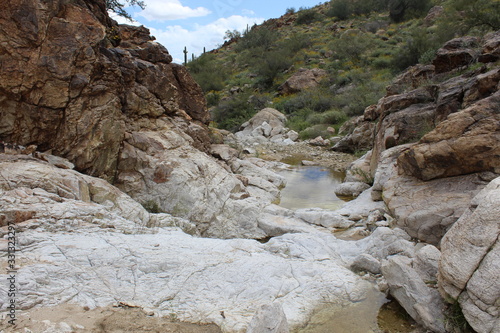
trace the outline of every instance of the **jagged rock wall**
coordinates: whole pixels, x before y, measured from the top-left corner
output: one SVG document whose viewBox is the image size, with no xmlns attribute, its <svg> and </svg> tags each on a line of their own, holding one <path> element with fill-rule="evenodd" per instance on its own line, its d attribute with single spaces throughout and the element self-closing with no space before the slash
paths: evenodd
<svg viewBox="0 0 500 333">
<path fill-rule="evenodd" d="M 500 172 L 499 148 L 500 134 L 500 103 L 499 94 L 500 70 L 496 61 L 500 52 L 500 31 L 485 36 L 483 40 L 467 37 L 451 40 L 438 53 L 433 65 L 417 65 L 399 76 L 387 90 L 387 95 L 375 105 L 367 108 L 364 115 L 358 119 L 357 125 L 334 149 L 345 149 L 345 144 L 354 147 L 373 148 L 370 157 L 371 175 L 375 178 L 374 193 L 376 200 L 384 200 L 399 225 L 414 237 L 437 245 L 445 233 L 460 216 L 469 202 L 480 190 Z M 478 62 L 476 68 L 461 73 L 465 68 L 478 59 L 484 63 Z M 464 64 L 461 54 L 475 56 Z M 355 134 L 366 128 L 373 128 L 362 136 Z M 404 147 L 387 154 L 394 147 Z M 370 139 L 370 147 L 363 143 Z"/>
<path fill-rule="evenodd" d="M 257 191 L 260 183 L 250 189 L 244 184 L 245 178 L 235 176 L 226 162 L 217 160 L 208 154 L 211 142 L 208 126 L 209 116 L 202 90 L 183 66 L 171 63 L 172 58 L 163 46 L 155 42 L 146 28 L 118 25 L 107 16 L 103 0 L 66 0 L 54 1 L 32 0 L 12 0 L 0 14 L 0 141 L 24 145 L 37 145 L 39 150 L 69 159 L 78 171 L 108 180 L 141 203 L 156 206 L 161 210 L 189 219 L 198 225 L 198 233 L 215 237 L 242 237 L 259 238 L 267 236 L 258 226 L 258 218 L 263 207 L 275 198 L 257 199 L 249 195 Z M 266 189 L 278 195 L 279 177 L 266 182 Z"/>
<path fill-rule="evenodd" d="M 177 122 L 185 126 L 193 120 L 202 124 L 207 122 L 209 118 L 202 91 L 190 77 L 184 67 L 171 63 L 171 57 L 165 48 L 152 40 L 147 29 L 128 26 L 119 26 L 107 16 L 103 0 L 75 0 L 69 1 L 17 0 L 6 3 L 0 14 L 0 112 L 2 121 L 0 128 L 0 140 L 25 145 L 36 144 L 40 150 L 52 150 L 54 154 L 66 157 L 73 162 L 78 170 L 110 180 L 114 179 L 123 142 L 128 132 L 140 129 L 160 130 L 155 120 L 169 117 L 177 117 Z M 207 141 L 194 137 L 200 148 Z"/>
<path fill-rule="evenodd" d="M 452 40 L 440 49 L 432 65 L 413 67 L 398 77 L 388 89 L 387 96 L 381 99 L 377 105 L 367 108 L 364 115 L 358 119 L 356 126 L 335 148 L 344 149 L 346 143 L 358 148 L 369 137 L 373 137 L 371 144 L 373 150 L 354 165 L 364 165 L 369 162 L 374 181 L 371 193 L 373 200 L 383 201 L 395 219 L 395 224 L 403 228 L 412 237 L 441 247 L 438 285 L 445 300 L 451 303 L 458 302 L 467 320 L 477 332 L 497 332 L 499 325 L 499 287 L 497 282 L 499 273 L 498 236 L 499 232 L 498 213 L 499 202 L 498 194 L 500 166 L 499 156 L 500 128 L 500 71 L 498 61 L 500 53 L 500 31 L 485 36 L 483 40 L 467 37 Z M 398 281 L 406 275 L 400 272 L 395 275 L 390 270 L 412 267 L 395 256 L 382 265 L 382 271 L 390 286 L 390 291 L 405 307 L 412 317 L 421 323 L 426 323 L 426 312 L 415 313 L 416 309 L 422 310 L 417 300 L 408 301 L 408 294 L 417 284 Z M 362 138 L 353 134 L 377 120 L 377 124 Z M 428 299 L 423 303 L 442 306 L 435 289 L 432 298 L 436 298 L 437 303 Z M 443 331 L 443 328 L 426 326 L 434 331 Z M 422 297 L 425 292 L 414 292 Z M 475 69 L 468 69 L 473 64 Z"/>
</svg>

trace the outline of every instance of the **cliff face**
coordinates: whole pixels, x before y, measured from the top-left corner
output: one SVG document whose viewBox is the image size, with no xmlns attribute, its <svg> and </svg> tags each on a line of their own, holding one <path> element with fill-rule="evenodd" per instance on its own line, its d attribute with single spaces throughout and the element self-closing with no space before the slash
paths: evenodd
<svg viewBox="0 0 500 333">
<path fill-rule="evenodd" d="M 211 143 L 208 126 L 209 116 L 202 91 L 183 66 L 171 63 L 172 58 L 164 47 L 154 42 L 147 29 L 141 27 L 119 26 L 107 16 L 103 0 L 12 0 L 0 14 L 0 141 L 26 146 L 37 145 L 37 150 L 66 158 L 74 164 L 77 171 L 108 180 L 137 201 L 164 212 L 188 219 L 196 226 L 195 233 L 214 237 L 227 238 L 236 237 L 263 238 L 271 235 L 259 227 L 259 219 L 265 215 L 263 208 L 276 199 L 283 181 L 281 177 L 252 163 L 239 160 L 236 156 L 231 156 L 231 161 L 210 157 Z M 251 181 L 264 175 L 265 181 Z"/>
<path fill-rule="evenodd" d="M 198 131 L 184 131 L 194 137 L 192 144 L 199 148 L 206 148 L 207 141 L 205 125 L 209 118 L 201 88 L 190 78 L 184 67 L 171 63 L 171 57 L 166 49 L 152 40 L 147 29 L 141 27 L 119 26 L 108 17 L 103 0 L 14 0 L 6 3 L 0 15 L 0 140 L 25 145 L 36 144 L 41 151 L 49 150 L 74 162 L 78 170 L 110 180 L 115 178 L 121 150 L 128 133 L 138 130 L 162 130 L 166 123 L 176 123 L 175 127 L 187 128 L 196 122 Z"/>
</svg>

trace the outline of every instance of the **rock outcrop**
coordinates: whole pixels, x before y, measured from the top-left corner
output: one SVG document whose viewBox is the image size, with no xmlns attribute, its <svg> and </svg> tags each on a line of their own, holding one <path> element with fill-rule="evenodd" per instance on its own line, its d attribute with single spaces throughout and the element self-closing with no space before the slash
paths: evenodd
<svg viewBox="0 0 500 333">
<path fill-rule="evenodd" d="M 442 254 L 439 266 L 439 285 L 444 297 L 452 302 L 459 302 L 465 317 L 470 325 L 478 332 L 496 332 L 500 326 L 500 282 L 498 278 L 500 274 L 500 225 L 499 221 L 500 211 L 500 177 L 493 181 L 473 199 L 469 206 L 460 218 L 446 234 L 441 243 Z"/>
<path fill-rule="evenodd" d="M 316 87 L 319 83 L 327 74 L 325 70 L 317 68 L 309 69 L 304 68 L 300 68 L 297 73 L 293 74 L 286 82 L 279 87 L 280 92 L 285 95 L 300 92 L 307 89 L 311 88 Z"/>
<path fill-rule="evenodd" d="M 345 126 L 347 134 L 334 148 L 340 150 L 357 149 L 363 141 L 372 138 L 371 143 L 361 145 L 372 149 L 365 156 L 351 165 L 346 182 L 372 180 L 374 187 L 362 193 L 356 201 L 364 200 L 371 207 L 370 199 L 384 204 L 394 220 L 380 221 L 403 229 L 413 238 L 441 247 L 442 253 L 435 247 L 428 245 L 416 252 L 407 246 L 382 261 L 368 251 L 354 260 L 352 269 L 359 271 L 382 272 L 391 293 L 413 318 L 433 332 L 446 332 L 452 330 L 445 321 L 449 307 L 444 300 L 453 303 L 458 302 L 468 322 L 478 332 L 497 332 L 499 326 L 499 292 L 498 281 L 500 257 L 497 250 L 499 229 L 497 208 L 500 204 L 498 193 L 500 166 L 498 143 L 500 139 L 500 78 L 498 66 L 499 32 L 486 35 L 483 40 L 467 37 L 452 40 L 439 50 L 433 65 L 417 65 L 399 76 L 387 90 L 387 94 L 377 105 L 368 107 L 363 115 Z M 353 133 L 365 132 L 369 125 L 373 127 L 361 138 L 353 139 Z M 465 69 L 475 62 L 484 63 L 471 70 Z M 443 297 L 438 294 L 437 284 Z"/>
<path fill-rule="evenodd" d="M 373 126 L 372 132 L 363 136 L 366 140 L 371 136 L 373 149 L 370 153 L 368 180 L 374 179 L 373 200 L 383 200 L 396 220 L 397 225 L 409 232 L 411 236 L 437 245 L 444 234 L 461 215 L 472 198 L 500 172 L 498 144 L 500 139 L 499 114 L 500 101 L 498 93 L 500 78 L 498 66 L 491 63 L 463 74 L 457 72 L 455 76 L 443 78 L 443 71 L 452 71 L 468 64 L 456 60 L 452 54 L 471 53 L 470 61 L 477 61 L 478 55 L 494 53 L 498 46 L 498 33 L 491 33 L 482 40 L 466 37 L 447 42 L 437 57 L 434 65 L 416 66 L 399 76 L 387 90 L 387 96 L 381 99 L 376 106 L 370 106 L 365 110 L 365 114 L 353 123 L 356 127 L 348 129 L 348 135 L 333 148 L 342 150 L 345 144 L 357 149 L 361 140 L 354 142 L 352 133 L 361 132 L 368 126 Z M 353 165 L 348 174 L 350 180 L 362 181 L 358 175 L 353 176 L 354 172 L 362 172 L 367 169 L 367 161 L 359 161 L 363 168 Z M 444 59 L 446 50 L 448 59 Z"/>
<path fill-rule="evenodd" d="M 172 58 L 163 46 L 155 42 L 145 27 L 119 26 L 107 16 L 103 0 L 80 0 L 45 2 L 37 0 L 24 1 L 11 1 L 0 15 L 0 61 L 2 69 L 0 73 L 0 140 L 26 146 L 35 144 L 37 150 L 68 159 L 78 171 L 105 179 L 119 188 L 140 203 L 191 221 L 196 227 L 195 233 L 206 236 L 226 238 L 234 237 L 263 238 L 268 236 L 259 226 L 262 209 L 279 198 L 279 187 L 283 185 L 279 177 L 268 172 L 264 178 L 246 176 L 249 169 L 260 169 L 251 163 L 238 162 L 236 154 L 215 157 L 208 154 L 213 151 L 208 126 L 209 116 L 202 90 L 190 76 L 185 67 L 171 63 Z M 268 118 L 268 127 L 261 126 L 262 134 L 273 137 L 279 134 L 285 138 L 284 117 L 273 113 L 279 124 Z"/>
<path fill-rule="evenodd" d="M 451 115 L 437 126 L 435 130 L 425 135 L 417 144 L 401 155 L 398 161 L 401 168 L 408 174 L 423 180 L 427 180 L 468 174 L 476 172 L 489 171 L 500 173 L 500 148 L 498 144 L 500 140 L 500 92 L 497 92 L 490 97 L 483 99 L 466 109 Z M 500 80 L 500 69 L 493 70 L 496 83 Z"/>
<path fill-rule="evenodd" d="M 478 38 L 472 37 L 461 37 L 449 41 L 441 48 L 437 52 L 436 58 L 432 61 L 435 67 L 436 73 L 440 73 L 447 72 L 454 69 L 467 66 L 471 64 L 476 59 L 478 55 L 475 49 L 478 45 Z"/>
<path fill-rule="evenodd" d="M 240 130 L 235 134 L 238 142 L 242 145 L 265 144 L 271 142 L 291 144 L 298 139 L 298 133 L 285 127 L 286 123 L 286 116 L 277 110 L 272 108 L 265 108 L 260 111 L 249 120 L 240 126 Z"/>
<path fill-rule="evenodd" d="M 176 122 L 187 126 L 191 120 L 206 123 L 209 118 L 201 88 L 191 79 L 184 67 L 171 63 L 171 57 L 165 48 L 152 40 L 147 29 L 142 27 L 118 26 L 107 16 L 104 1 L 86 1 L 82 0 L 45 2 L 32 0 L 28 1 L 11 1 L 0 15 L 0 60 L 3 68 L 0 74 L 0 92 L 2 124 L 0 128 L 0 140 L 24 145 L 36 144 L 41 151 L 52 150 L 53 154 L 67 158 L 75 164 L 77 170 L 109 180 L 114 180 L 120 159 L 120 152 L 127 133 L 142 130 L 162 130 L 155 122 L 167 117 L 177 117 Z M 198 139 L 199 147 L 205 143 Z"/>
</svg>

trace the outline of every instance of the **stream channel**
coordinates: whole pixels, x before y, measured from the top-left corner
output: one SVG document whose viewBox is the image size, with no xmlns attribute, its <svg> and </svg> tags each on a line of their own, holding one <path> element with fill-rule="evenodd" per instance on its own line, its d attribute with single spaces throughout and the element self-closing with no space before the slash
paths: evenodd
<svg viewBox="0 0 500 333">
<path fill-rule="evenodd" d="M 388 300 L 385 295 L 377 290 L 374 283 L 373 289 L 364 300 L 343 308 L 336 306 L 326 306 L 317 310 L 305 327 L 295 330 L 294 333 L 406 333 L 416 330 L 415 324 L 409 320 L 407 315 L 397 302 Z M 311 208 L 315 207 L 330 210 L 338 210 L 345 202 L 336 196 L 334 192 L 335 186 L 341 183 L 346 174 L 319 166 L 290 165 L 289 169 L 279 173 L 287 179 L 287 185 L 281 192 L 280 206 L 290 209 Z"/>
</svg>

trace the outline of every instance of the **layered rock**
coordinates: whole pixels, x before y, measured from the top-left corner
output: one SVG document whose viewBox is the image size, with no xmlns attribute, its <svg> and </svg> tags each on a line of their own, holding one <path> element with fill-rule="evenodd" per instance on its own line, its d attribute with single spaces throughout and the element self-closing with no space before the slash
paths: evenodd
<svg viewBox="0 0 500 333">
<path fill-rule="evenodd" d="M 437 55 L 433 62 L 437 73 L 447 72 L 456 68 L 468 66 L 476 59 L 478 55 L 475 49 L 478 45 L 478 39 L 474 37 L 461 37 L 449 41 L 441 48 L 437 51 Z"/>
<path fill-rule="evenodd" d="M 439 124 L 436 129 L 424 136 L 419 143 L 400 156 L 398 165 L 408 174 L 424 180 L 462 175 L 476 172 L 489 171 L 500 173 L 500 148 L 498 144 L 500 140 L 500 91 L 490 97 L 483 99 L 466 109 L 451 115 L 444 121 Z M 494 70 L 497 83 L 500 78 L 500 69 Z"/>
<path fill-rule="evenodd" d="M 499 239 L 500 233 L 500 225 L 498 219 L 500 215 L 500 178 L 497 178 L 474 198 L 464 213 L 443 238 L 441 244 L 442 254 L 439 266 L 439 285 L 444 297 L 452 302 L 459 302 L 465 317 L 476 332 L 496 332 L 500 326 L 500 282 L 498 278 L 500 274 L 500 243 Z"/>
<path fill-rule="evenodd" d="M 494 174 L 488 173 L 473 174 L 425 181 L 398 173 L 397 159 L 401 151 L 407 150 L 409 146 L 395 147 L 384 152 L 383 157 L 379 165 L 375 179 L 374 188 L 375 192 L 374 199 L 383 199 L 389 210 L 396 220 L 396 224 L 408 232 L 411 236 L 432 244 L 437 245 L 446 232 L 463 213 L 468 204 L 476 194 L 494 178 Z"/>
</svg>

